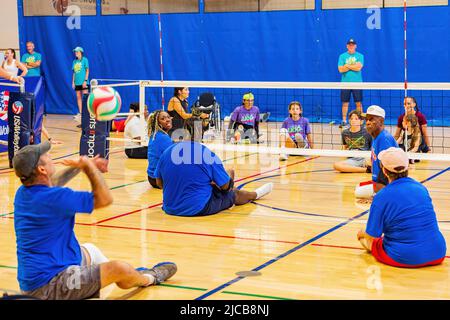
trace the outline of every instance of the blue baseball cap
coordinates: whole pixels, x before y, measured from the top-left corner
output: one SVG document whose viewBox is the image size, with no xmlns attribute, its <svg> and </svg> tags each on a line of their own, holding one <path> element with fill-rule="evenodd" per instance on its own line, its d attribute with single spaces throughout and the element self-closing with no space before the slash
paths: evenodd
<svg viewBox="0 0 450 320">
<path fill-rule="evenodd" d="M 82 47 L 77 46 L 75 49 L 72 50 L 75 52 L 80 52 L 84 53 L 84 51 Z"/>
</svg>

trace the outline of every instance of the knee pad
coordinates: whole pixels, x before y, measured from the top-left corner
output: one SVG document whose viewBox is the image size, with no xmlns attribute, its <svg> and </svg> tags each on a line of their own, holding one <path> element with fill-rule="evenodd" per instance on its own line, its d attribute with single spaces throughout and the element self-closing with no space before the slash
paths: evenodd
<svg viewBox="0 0 450 320">
<path fill-rule="evenodd" d="M 367 199 L 372 198 L 375 192 L 375 184 L 373 181 L 369 181 L 367 182 L 363 182 L 358 184 L 355 188 L 355 197 L 358 198 Z"/>
<path fill-rule="evenodd" d="M 285 128 L 281 128 L 279 132 L 281 136 L 282 135 L 286 137 L 289 136 L 288 130 Z"/>
<path fill-rule="evenodd" d="M 94 245 L 90 243 L 87 243 L 82 245 L 82 247 L 86 249 L 90 256 L 91 260 L 91 265 L 98 265 L 104 263 L 109 262 L 109 258 L 108 260 L 99 249 Z"/>
</svg>

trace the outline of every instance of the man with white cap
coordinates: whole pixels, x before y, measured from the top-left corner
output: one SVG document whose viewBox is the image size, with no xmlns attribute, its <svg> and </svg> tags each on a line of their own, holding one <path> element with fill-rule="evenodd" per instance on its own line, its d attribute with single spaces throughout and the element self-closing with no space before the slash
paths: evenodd
<svg viewBox="0 0 450 320">
<path fill-rule="evenodd" d="M 436 216 L 430 195 L 425 187 L 420 183 L 408 177 L 408 170 L 409 160 L 407 155 L 402 149 L 392 147 L 379 153 L 378 157 L 381 162 L 381 168 L 390 183 L 376 195 L 371 206 L 369 217 L 365 231 L 359 230 L 357 237 L 365 249 L 373 255 L 379 262 L 396 267 L 415 268 L 440 264 L 445 259 L 446 249 L 446 242 L 439 229 Z"/>
<path fill-rule="evenodd" d="M 384 128 L 385 110 L 376 105 L 372 105 L 367 110 L 365 114 L 366 122 L 366 130 L 373 138 L 371 151 L 372 169 L 372 181 L 374 185 L 374 191 L 377 192 L 383 188 L 388 182 L 380 168 L 378 156 L 380 152 L 391 147 L 399 147 L 394 137 Z"/>
</svg>

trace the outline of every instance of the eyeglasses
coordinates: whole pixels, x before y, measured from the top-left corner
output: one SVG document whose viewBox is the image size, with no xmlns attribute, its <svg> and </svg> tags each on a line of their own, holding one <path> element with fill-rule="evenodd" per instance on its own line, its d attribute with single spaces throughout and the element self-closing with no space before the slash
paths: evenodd
<svg viewBox="0 0 450 320">
<path fill-rule="evenodd" d="M 253 102 L 255 100 L 253 99 L 247 99 L 243 101 Z"/>
</svg>

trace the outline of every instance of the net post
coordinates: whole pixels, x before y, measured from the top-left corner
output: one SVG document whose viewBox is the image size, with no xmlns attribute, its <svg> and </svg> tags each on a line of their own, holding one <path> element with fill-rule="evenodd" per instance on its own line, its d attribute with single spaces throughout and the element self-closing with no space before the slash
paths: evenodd
<svg viewBox="0 0 450 320">
<path fill-rule="evenodd" d="M 147 144 L 147 138 L 146 129 L 147 127 L 145 119 L 145 111 L 144 113 L 145 107 L 145 98 L 146 100 L 145 91 L 146 87 L 144 85 L 142 80 L 140 80 L 139 83 L 139 109 L 140 121 L 142 128 L 145 128 L 143 134 L 143 136 L 141 136 L 141 143 L 140 141 L 141 146 L 146 146 Z"/>
<path fill-rule="evenodd" d="M 20 88 L 19 86 L 20 90 L 20 93 L 23 93 L 21 94 L 25 93 L 25 78 L 22 78 L 20 82 Z"/>
</svg>

